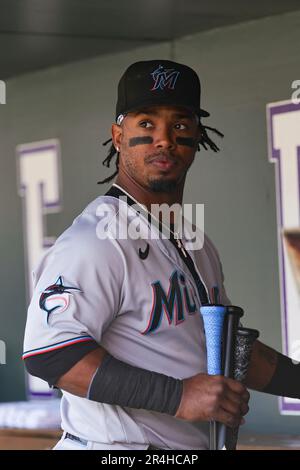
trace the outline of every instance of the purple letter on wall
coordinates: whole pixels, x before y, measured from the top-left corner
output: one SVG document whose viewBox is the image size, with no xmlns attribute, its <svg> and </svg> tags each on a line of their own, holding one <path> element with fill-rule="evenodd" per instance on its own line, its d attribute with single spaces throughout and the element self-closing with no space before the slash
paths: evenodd
<svg viewBox="0 0 300 470">
<path fill-rule="evenodd" d="M 268 104 L 267 109 L 269 152 L 269 160 L 275 164 L 277 212 L 278 241 L 281 305 L 283 352 L 297 361 L 300 361 L 300 195 L 300 104 L 295 104 L 290 101 Z M 300 414 L 300 400 L 281 398 L 280 403 L 280 410 L 282 414 Z"/>
</svg>

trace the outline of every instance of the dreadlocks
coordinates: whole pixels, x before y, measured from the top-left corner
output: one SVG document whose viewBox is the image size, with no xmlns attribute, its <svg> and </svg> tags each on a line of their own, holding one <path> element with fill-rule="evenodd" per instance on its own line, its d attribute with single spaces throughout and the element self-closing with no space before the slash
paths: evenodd
<svg viewBox="0 0 300 470">
<path fill-rule="evenodd" d="M 199 125 L 201 132 L 201 137 L 198 143 L 197 151 L 201 151 L 201 146 L 206 150 L 209 148 L 215 152 L 217 152 L 221 149 L 212 141 L 208 135 L 206 130 L 209 130 L 221 137 L 225 137 L 223 133 L 216 129 L 211 127 L 202 125 L 199 121 Z M 117 153 L 116 163 L 115 161 L 116 171 L 112 175 L 97 183 L 98 184 L 102 184 L 106 183 L 110 181 L 118 174 L 119 168 L 119 154 L 113 144 L 111 144 L 107 157 L 103 160 L 102 164 L 107 167 L 110 167 L 111 160 Z M 113 140 L 110 139 L 103 143 L 104 147 Z"/>
<path fill-rule="evenodd" d="M 117 154 L 116 163 L 115 162 L 116 167 L 116 171 L 110 176 L 101 181 L 98 181 L 97 185 L 98 184 L 103 184 L 110 181 L 118 174 L 119 166 L 119 154 L 113 144 L 111 144 L 107 157 L 103 160 L 102 164 L 107 167 L 110 167 L 110 163 L 113 157 Z M 103 146 L 105 146 L 110 142 L 113 140 L 111 139 L 110 139 L 103 143 Z"/>
<path fill-rule="evenodd" d="M 221 137 L 224 137 L 224 134 L 218 130 L 214 128 L 207 126 L 203 126 L 199 121 L 199 125 L 201 132 L 201 137 L 198 143 L 198 151 L 200 151 L 200 146 L 202 145 L 206 151 L 207 149 L 207 145 L 212 151 L 217 152 L 220 150 L 218 146 L 211 140 L 207 133 L 206 129 L 207 129 L 215 133 Z"/>
</svg>

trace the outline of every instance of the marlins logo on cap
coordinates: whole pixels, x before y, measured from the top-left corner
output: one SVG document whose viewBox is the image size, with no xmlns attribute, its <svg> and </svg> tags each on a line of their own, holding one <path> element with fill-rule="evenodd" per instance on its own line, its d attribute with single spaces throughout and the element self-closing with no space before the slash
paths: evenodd
<svg viewBox="0 0 300 470">
<path fill-rule="evenodd" d="M 162 90 L 166 87 L 170 89 L 174 89 L 176 82 L 177 79 L 180 73 L 181 72 L 174 70 L 176 69 L 165 69 L 162 65 L 158 65 L 160 66 L 153 72 L 151 74 L 155 82 L 151 90 L 161 89 Z"/>
</svg>

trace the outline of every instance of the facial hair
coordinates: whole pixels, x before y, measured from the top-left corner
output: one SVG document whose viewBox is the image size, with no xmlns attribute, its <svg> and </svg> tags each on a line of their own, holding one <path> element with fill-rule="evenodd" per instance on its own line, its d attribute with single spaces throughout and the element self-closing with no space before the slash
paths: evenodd
<svg viewBox="0 0 300 470">
<path fill-rule="evenodd" d="M 177 181 L 173 180 L 165 180 L 161 179 L 163 180 L 153 180 L 148 182 L 149 189 L 154 192 L 160 193 L 158 192 L 167 193 L 171 193 L 175 191 L 177 187 Z"/>
</svg>

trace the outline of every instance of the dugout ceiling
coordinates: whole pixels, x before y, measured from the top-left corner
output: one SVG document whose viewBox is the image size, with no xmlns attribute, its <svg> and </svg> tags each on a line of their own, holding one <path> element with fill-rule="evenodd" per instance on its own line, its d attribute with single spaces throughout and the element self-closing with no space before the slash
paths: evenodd
<svg viewBox="0 0 300 470">
<path fill-rule="evenodd" d="M 241 0 L 187 0 L 183 1 L 175 0 L 16 0 L 0 0 L 0 78 L 3 79 L 40 69 L 86 58 L 128 50 L 162 41 L 168 41 L 198 32 L 300 9 L 300 0 L 255 0 L 250 2 Z"/>
</svg>

